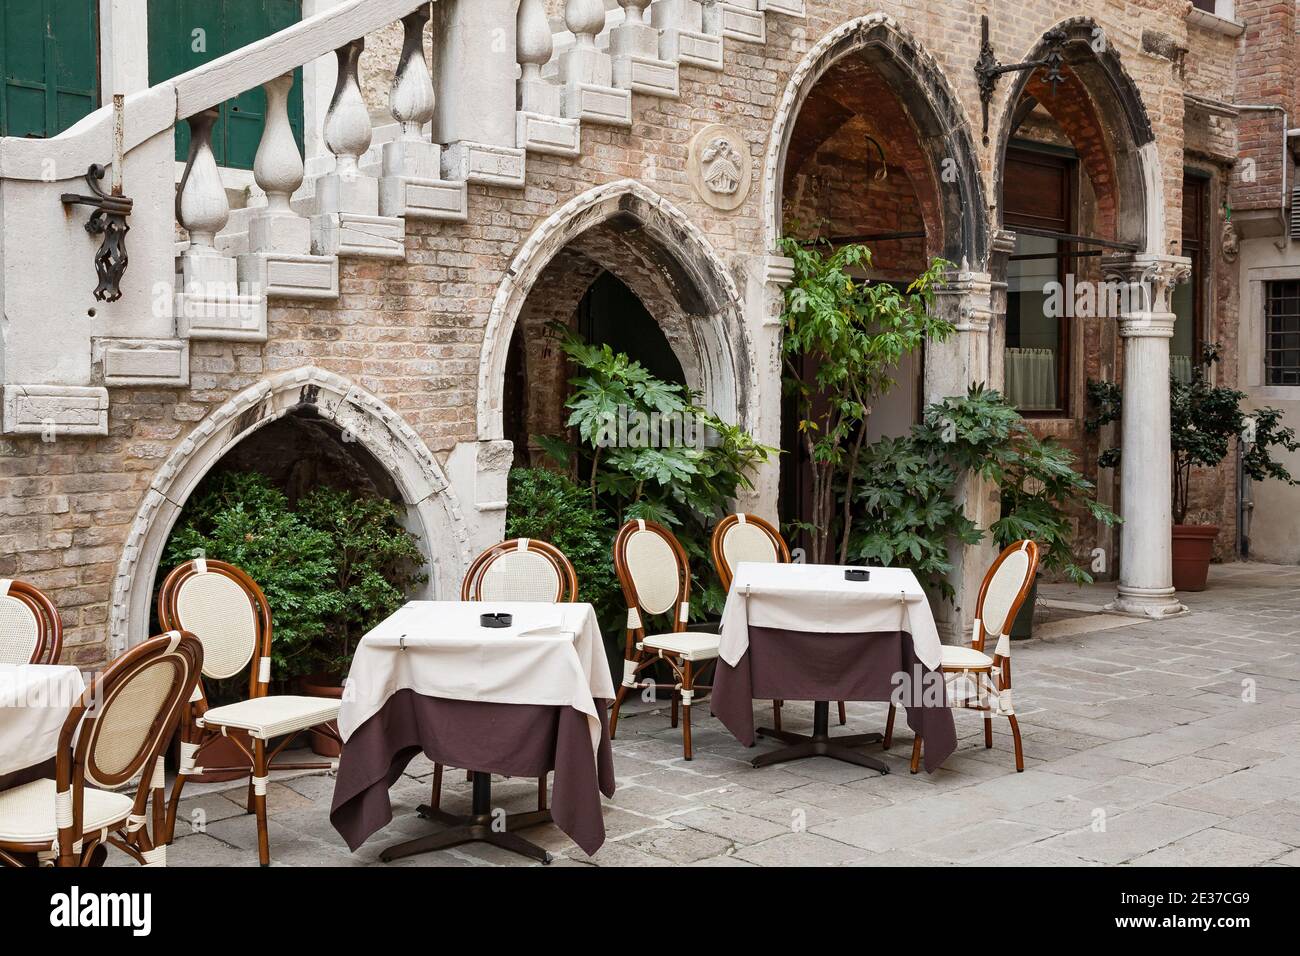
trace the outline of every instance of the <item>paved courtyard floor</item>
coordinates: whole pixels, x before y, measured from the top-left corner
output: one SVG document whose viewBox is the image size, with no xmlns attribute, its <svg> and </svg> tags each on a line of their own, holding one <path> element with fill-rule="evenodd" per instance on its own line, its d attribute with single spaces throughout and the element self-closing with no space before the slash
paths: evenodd
<svg viewBox="0 0 1300 956">
<path fill-rule="evenodd" d="M 1024 739 L 1026 772 L 1016 774 L 1006 720 L 996 719 L 994 749 L 983 748 L 981 716 L 956 711 L 959 748 L 937 774 L 909 774 L 911 735 L 901 718 L 886 776 L 822 757 L 755 771 L 748 763 L 756 751 L 741 747 L 701 705 L 696 708 L 694 761 L 682 760 L 680 732 L 670 728 L 666 704 L 625 713 L 614 746 L 618 793 L 605 807 L 607 843 L 590 859 L 551 824 L 523 832 L 549 849 L 559 865 L 1102 865 L 1300 865 L 1300 568 L 1237 563 L 1213 568 L 1209 591 L 1184 597 L 1193 614 L 1160 623 L 1094 613 L 1114 587 L 1042 589 L 1036 638 L 1013 648 L 1015 700 Z M 429 831 L 413 809 L 427 798 L 432 765 L 420 757 L 393 788 L 394 822 L 352 855 L 327 821 L 334 779 L 325 773 L 275 780 L 269 790 L 271 856 L 278 865 L 377 865 L 382 847 Z M 212 785 L 184 801 L 170 865 L 257 865 L 254 818 L 242 812 L 243 787 Z M 536 865 L 522 858 L 479 845 L 402 860 L 394 866 Z M 535 781 L 496 781 L 494 801 L 511 813 L 535 807 Z M 849 733 L 883 730 L 885 705 L 849 703 Z M 456 812 L 469 805 L 464 775 L 451 772 L 443 805 Z M 785 726 L 802 731 L 811 726 L 811 705 L 790 703 Z"/>
</svg>

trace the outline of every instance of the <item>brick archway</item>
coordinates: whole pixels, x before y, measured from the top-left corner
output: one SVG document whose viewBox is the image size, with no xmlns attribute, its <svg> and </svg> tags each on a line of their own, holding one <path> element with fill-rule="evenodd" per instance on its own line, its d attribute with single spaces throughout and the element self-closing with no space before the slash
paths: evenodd
<svg viewBox="0 0 1300 956">
<path fill-rule="evenodd" d="M 749 337 L 744 326 L 739 294 L 733 279 L 704 236 L 679 209 L 638 181 L 624 180 L 595 188 L 571 200 L 542 223 L 521 247 L 496 294 L 485 331 L 478 387 L 478 441 L 497 441 L 503 438 L 504 384 L 512 335 L 529 295 L 557 256 L 571 252 L 613 273 L 635 293 L 659 323 L 686 374 L 688 386 L 702 395 L 705 404 L 722 418 L 752 430 L 756 411 L 748 397 L 755 393 L 755 364 Z"/>
<path fill-rule="evenodd" d="M 186 501 L 210 469 L 245 437 L 305 406 L 362 445 L 390 474 L 406 507 L 408 528 L 418 536 L 430 569 L 429 580 L 420 598 L 454 593 L 469 562 L 468 535 L 456 498 L 437 460 L 410 426 L 377 397 L 333 373 L 314 367 L 305 367 L 286 372 L 248 388 L 205 417 L 173 451 L 158 470 L 137 513 L 114 578 L 109 629 L 110 657 L 147 638 L 153 584 L 167 539 Z"/>
<path fill-rule="evenodd" d="M 763 199 L 767 249 L 774 251 L 783 229 L 784 181 L 796 123 L 812 90 L 839 61 L 858 54 L 881 76 L 914 130 L 920 153 L 913 180 L 928 179 L 932 188 L 922 202 L 927 232 L 939 232 L 930 244 L 934 252 L 958 264 L 979 268 L 986 261 L 989 238 L 984 191 L 968 118 L 937 63 L 891 18 L 879 12 L 847 22 L 830 32 L 815 45 L 794 70 L 775 115 L 764 164 Z"/>
<path fill-rule="evenodd" d="M 1151 122 L 1138 89 L 1121 62 L 1119 54 L 1093 19 L 1075 16 L 1053 28 L 1065 32 L 1065 80 L 1053 94 L 1042 81 L 1039 71 L 1020 73 L 1008 87 L 999 127 L 994 169 L 997 226 L 1002 226 L 1005 159 L 1009 143 L 1017 124 L 1017 113 L 1026 94 L 1033 97 L 1050 113 L 1079 155 L 1081 166 L 1091 182 L 1098 201 L 1098 229 L 1105 238 L 1134 244 L 1139 252 L 1158 254 L 1164 251 L 1165 219 L 1158 159 Z M 1046 53 L 1046 39 L 1042 39 L 1020 59 L 1030 61 L 1041 59 Z"/>
</svg>

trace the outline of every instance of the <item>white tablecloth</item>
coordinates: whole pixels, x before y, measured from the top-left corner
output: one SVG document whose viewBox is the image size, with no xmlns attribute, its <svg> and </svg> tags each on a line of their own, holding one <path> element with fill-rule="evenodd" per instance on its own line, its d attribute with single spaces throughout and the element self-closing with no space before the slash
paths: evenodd
<svg viewBox="0 0 1300 956">
<path fill-rule="evenodd" d="M 56 755 L 60 733 L 70 710 L 78 703 L 85 689 L 81 673 L 76 667 L 61 665 L 0 665 L 0 777 L 43 763 Z"/>
<path fill-rule="evenodd" d="M 613 700 L 615 693 L 594 609 L 588 604 L 511 603 L 505 602 L 410 602 L 369 632 L 358 645 L 344 692 L 338 723 L 344 742 L 398 690 L 409 689 L 426 696 L 469 701 L 573 707 L 587 715 L 595 753 L 600 741 L 601 724 L 595 699 Z M 480 626 L 480 615 L 489 611 L 513 614 L 512 627 L 495 629 Z"/>
<path fill-rule="evenodd" d="M 900 568 L 870 568 L 870 581 L 846 581 L 843 566 L 741 562 L 737 568 L 722 615 L 720 656 L 728 665 L 736 666 L 749 648 L 749 625 L 815 633 L 861 633 L 883 631 L 904 631 L 911 635 L 915 654 L 929 669 L 939 668 L 941 645 L 927 597 L 912 571 Z"/>
</svg>

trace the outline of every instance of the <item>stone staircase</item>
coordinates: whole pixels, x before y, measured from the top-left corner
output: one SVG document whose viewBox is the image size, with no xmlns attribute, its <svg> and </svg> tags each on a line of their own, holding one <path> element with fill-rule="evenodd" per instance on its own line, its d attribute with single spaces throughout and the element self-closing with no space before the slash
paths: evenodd
<svg viewBox="0 0 1300 956">
<path fill-rule="evenodd" d="M 91 116 L 63 136 L 40 142 L 45 155 L 58 155 L 61 147 L 122 168 L 137 205 L 155 213 L 133 217 L 131 232 L 168 230 L 166 241 L 154 235 L 143 266 L 133 252 L 132 269 L 155 273 L 153 322 L 114 321 L 117 309 L 105 309 L 105 334 L 95 337 L 85 375 L 42 376 L 41 365 L 6 347 L 4 433 L 38 433 L 52 426 L 64 434 L 107 434 L 108 387 L 189 384 L 189 341 L 266 342 L 268 303 L 278 300 L 325 300 L 339 297 L 339 259 L 403 260 L 407 220 L 467 222 L 471 182 L 522 190 L 529 153 L 569 159 L 581 155 L 583 124 L 632 128 L 634 95 L 680 99 L 682 69 L 722 70 L 727 43 L 764 44 L 767 15 L 804 16 L 803 0 L 564 0 L 551 19 L 545 0 L 520 0 L 512 34 L 519 71 L 513 103 L 482 103 L 513 114 L 514 142 L 435 141 L 433 126 L 439 71 L 426 60 L 422 38 L 430 17 L 447 4 L 408 0 L 349 0 L 327 11 Z M 265 126 L 252 171 L 260 197 L 247 208 L 231 210 L 211 143 L 219 103 L 260 84 L 268 96 Z M 333 169 L 308 178 L 288 120 L 288 97 L 294 70 L 333 49 L 338 65 L 336 88 L 323 121 L 323 141 L 333 157 Z M 405 38 L 389 96 L 397 136 L 377 145 L 357 73 L 366 35 L 396 19 L 402 23 Z M 185 121 L 192 135 L 189 156 L 174 201 L 175 217 L 167 222 L 171 183 L 137 175 L 147 160 L 158 167 L 171 141 L 171 124 L 162 120 L 174 102 L 173 123 Z M 0 177 L 32 181 L 39 149 L 18 144 L 33 153 L 15 162 L 0 149 Z M 466 16 L 480 19 L 457 29 L 479 29 L 492 8 L 486 0 Z M 150 253 L 169 240 L 174 250 L 174 271 Z M 9 323 L 30 321 L 11 296 L 5 313 Z"/>
</svg>

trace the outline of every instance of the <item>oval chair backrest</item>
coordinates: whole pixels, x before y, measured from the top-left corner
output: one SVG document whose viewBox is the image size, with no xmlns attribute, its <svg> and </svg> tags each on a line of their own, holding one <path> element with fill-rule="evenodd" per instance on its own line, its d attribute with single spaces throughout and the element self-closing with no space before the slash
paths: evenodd
<svg viewBox="0 0 1300 956">
<path fill-rule="evenodd" d="M 577 599 L 577 579 L 572 564 L 565 555 L 549 543 L 532 539 L 522 538 L 510 540 L 487 550 L 472 564 L 462 586 L 462 600 L 515 602 L 574 603 Z"/>
<path fill-rule="evenodd" d="M 1010 640 L 1006 638 L 1016 615 L 1021 607 L 1032 584 L 1038 563 L 1038 547 L 1031 539 L 1014 543 L 1002 552 L 991 567 L 982 585 L 976 610 L 979 630 L 976 634 L 977 645 L 982 648 L 985 636 L 995 637 L 998 641 L 996 653 L 1000 656 L 1010 656 Z"/>
<path fill-rule="evenodd" d="M 203 646 L 203 676 L 217 681 L 239 675 L 259 653 L 259 666 L 250 677 L 250 694 L 257 696 L 269 681 L 269 649 L 270 611 L 262 592 L 247 574 L 237 567 L 220 561 L 196 559 L 178 566 L 167 575 L 159 594 L 159 620 L 165 629 L 187 631 L 197 636 Z"/>
<path fill-rule="evenodd" d="M 655 615 L 676 611 L 674 618 L 674 631 L 683 629 L 689 617 L 689 569 L 682 546 L 666 528 L 642 519 L 635 519 L 622 526 L 615 540 L 614 551 L 615 566 L 629 609 L 629 630 L 644 627 L 640 613 Z"/>
<path fill-rule="evenodd" d="M 56 609 L 47 597 L 36 588 L 23 582 L 0 579 L 0 664 L 56 663 L 61 649 L 62 637 L 61 622 Z"/>
<path fill-rule="evenodd" d="M 138 645 L 112 663 L 88 692 L 89 708 L 78 732 L 75 763 L 81 767 L 85 781 L 99 788 L 115 788 L 132 779 L 167 747 L 183 706 L 189 698 L 202 666 L 203 648 L 195 635 L 174 631 Z M 142 782 L 147 788 L 155 767 L 149 765 L 150 776 Z"/>
<path fill-rule="evenodd" d="M 787 563 L 791 560 L 788 547 L 776 528 L 761 518 L 743 513 L 737 513 L 723 518 L 716 527 L 713 535 L 711 548 L 715 564 L 725 591 L 729 589 L 736 568 L 741 562 L 762 563 Z"/>
</svg>

